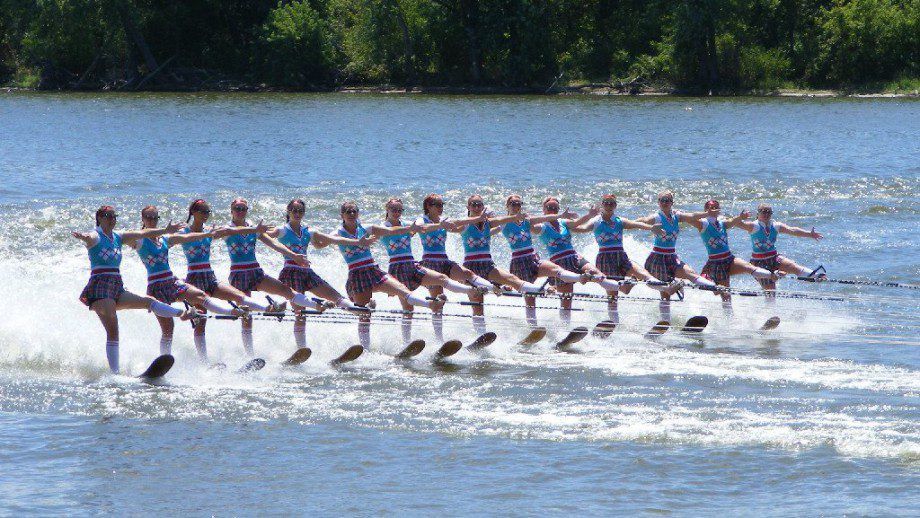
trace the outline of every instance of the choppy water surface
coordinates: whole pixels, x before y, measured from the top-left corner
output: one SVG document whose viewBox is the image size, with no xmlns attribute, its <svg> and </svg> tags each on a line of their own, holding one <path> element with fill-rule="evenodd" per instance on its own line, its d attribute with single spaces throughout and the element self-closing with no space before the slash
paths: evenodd
<svg viewBox="0 0 920 518">
<path fill-rule="evenodd" d="M 305 197 L 314 229 L 333 231 L 338 202 L 357 198 L 366 224 L 378 221 L 385 199 L 400 195 L 414 214 L 426 192 L 444 192 L 449 214 L 461 215 L 465 197 L 477 191 L 497 210 L 508 192 L 521 192 L 533 211 L 548 193 L 577 210 L 607 191 L 620 196 L 619 214 L 632 218 L 652 212 L 655 192 L 671 187 L 681 207 L 695 210 L 712 195 L 733 211 L 772 201 L 778 220 L 825 232 L 821 243 L 781 236 L 781 251 L 808 265 L 824 264 L 833 277 L 919 282 L 920 266 L 915 254 L 920 168 L 920 103 L 901 100 L 766 100 L 395 97 L 328 95 L 10 95 L 0 96 L 0 217 L 0 279 L 5 287 L 0 348 L 0 513 L 169 514 L 434 513 L 629 513 L 916 514 L 920 501 L 920 351 L 917 292 L 781 282 L 782 289 L 845 297 L 843 302 L 783 299 L 770 306 L 759 298 L 738 298 L 730 315 L 709 295 L 693 292 L 671 308 L 674 323 L 704 313 L 711 324 L 698 339 L 669 333 L 653 343 L 642 335 L 661 315 L 644 286 L 619 308 L 620 326 L 609 340 L 585 339 L 580 354 L 557 354 L 547 341 L 526 351 L 514 343 L 523 335 L 519 308 L 489 308 L 489 326 L 500 339 L 483 353 L 462 352 L 448 365 L 432 365 L 432 331 L 423 321 L 414 332 L 430 346 L 415 362 L 396 363 L 391 356 L 400 346 L 398 326 L 376 325 L 373 350 L 347 368 L 333 370 L 323 362 L 357 339 L 352 324 L 310 325 L 308 338 L 315 357 L 297 370 L 277 366 L 293 349 L 289 323 L 257 322 L 255 347 L 270 365 L 252 376 L 226 375 L 197 366 L 189 328 L 177 326 L 176 366 L 162 386 L 106 375 L 102 328 L 76 299 L 87 277 L 85 251 L 68 233 L 91 228 L 92 211 L 103 202 L 118 206 L 120 228 L 137 227 L 140 207 L 155 202 L 165 218 L 183 219 L 187 203 L 200 196 L 212 201 L 215 222 L 226 221 L 229 201 L 240 194 L 252 200 L 253 218 L 279 222 L 287 199 Z M 139 312 L 121 314 L 122 368 L 136 375 L 156 353 L 159 333 L 153 317 Z M 211 322 L 208 346 L 214 358 L 236 366 L 244 362 L 236 323 Z M 342 290 L 346 272 L 337 251 L 310 250 L 317 272 Z M 127 288 L 142 293 L 146 278 L 134 252 L 126 248 L 123 266 Z M 704 256 L 700 239 L 687 230 L 680 239 L 681 256 L 699 269 Z M 572 323 L 590 325 L 609 317 L 602 305 L 580 301 Z M 625 242 L 632 259 L 644 261 L 651 239 L 635 232 Z M 474 332 L 463 317 L 448 317 L 446 334 L 470 340 Z M 221 278 L 229 272 L 225 248 L 216 244 L 213 261 Z M 280 270 L 279 256 L 260 248 L 260 260 L 270 274 Z M 561 336 L 556 310 L 542 308 L 539 319 Z M 749 237 L 734 230 L 731 247 L 747 258 Z M 590 238 L 579 235 L 576 246 L 590 259 L 598 250 Z M 508 265 L 508 248 L 497 238 L 492 251 L 500 265 Z M 755 331 L 772 314 L 783 324 L 769 335 Z M 184 276 L 182 252 L 173 249 L 173 269 Z M 381 308 L 397 307 L 379 295 Z"/>
</svg>

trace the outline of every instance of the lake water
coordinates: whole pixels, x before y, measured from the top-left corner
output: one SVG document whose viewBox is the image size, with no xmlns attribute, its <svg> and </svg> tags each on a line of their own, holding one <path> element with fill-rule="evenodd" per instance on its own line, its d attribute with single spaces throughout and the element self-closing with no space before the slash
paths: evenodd
<svg viewBox="0 0 920 518">
<path fill-rule="evenodd" d="M 385 199 L 399 195 L 414 216 L 427 192 L 444 193 L 448 215 L 462 216 L 466 196 L 477 192 L 498 212 L 507 193 L 521 193 L 532 213 L 549 193 L 579 212 L 605 192 L 617 193 L 624 218 L 651 213 L 658 190 L 674 189 L 678 208 L 697 210 L 713 196 L 731 213 L 772 201 L 777 220 L 824 232 L 823 242 L 780 236 L 779 251 L 809 266 L 825 265 L 831 277 L 915 283 L 920 279 L 916 232 L 920 219 L 920 101 L 910 100 L 485 97 L 243 94 L 9 94 L 0 96 L 0 283 L 6 288 L 0 309 L 0 515 L 43 514 L 289 515 L 294 514 L 601 514 L 916 515 L 920 507 L 920 328 L 917 291 L 780 281 L 783 290 L 845 298 L 841 301 L 736 297 L 730 314 L 709 294 L 689 290 L 685 301 L 672 304 L 672 322 L 706 314 L 711 324 L 698 338 L 670 332 L 653 342 L 642 336 L 661 316 L 653 293 L 640 285 L 619 307 L 620 326 L 609 339 L 586 338 L 577 354 L 557 353 L 548 339 L 528 350 L 514 344 L 525 334 L 519 307 L 489 307 L 489 323 L 500 338 L 482 353 L 462 351 L 447 365 L 432 364 L 433 333 L 423 320 L 413 332 L 430 344 L 414 362 L 393 361 L 401 342 L 398 325 L 375 324 L 371 351 L 344 369 L 325 363 L 357 338 L 354 324 L 309 323 L 308 341 L 315 355 L 299 369 L 278 366 L 294 349 L 290 323 L 256 322 L 256 352 L 270 364 L 251 376 L 209 370 L 197 364 L 189 326 L 177 326 L 174 369 L 161 385 L 142 384 L 133 379 L 158 352 L 159 328 L 146 311 L 120 314 L 123 377 L 107 374 L 102 326 L 76 299 L 88 276 L 85 249 L 68 234 L 92 228 L 92 214 L 101 203 L 118 207 L 120 229 L 139 227 L 139 209 L 155 203 L 164 219 L 184 220 L 189 201 L 202 196 L 212 203 L 214 222 L 226 222 L 230 200 L 241 195 L 251 200 L 252 219 L 280 223 L 288 199 L 303 197 L 313 229 L 332 232 L 342 200 L 357 199 L 365 225 L 380 221 Z M 208 333 L 211 356 L 232 366 L 246 362 L 235 322 L 211 322 Z M 337 250 L 310 250 L 317 273 L 342 291 L 347 273 Z M 700 238 L 688 227 L 677 244 L 682 258 L 699 270 L 706 258 Z M 126 248 L 122 268 L 127 288 L 142 294 L 146 277 L 135 252 Z M 609 316 L 603 304 L 579 301 L 571 323 L 590 326 Z M 646 233 L 630 232 L 625 246 L 632 259 L 643 263 L 652 242 Z M 564 334 L 553 299 L 542 299 L 539 317 L 554 337 Z M 468 341 L 475 336 L 467 317 L 447 317 L 445 334 Z M 225 279 L 230 268 L 224 245 L 216 244 L 212 258 L 219 278 Z M 268 274 L 278 274 L 281 257 L 260 245 L 259 258 Z M 749 257 L 750 239 L 735 229 L 729 234 L 736 256 Z M 511 254 L 501 237 L 492 241 L 496 263 L 506 268 Z M 576 237 L 576 248 L 592 260 L 598 248 L 589 235 Z M 765 334 L 756 329 L 773 314 L 782 317 L 780 328 Z M 186 260 L 173 248 L 172 269 L 184 277 Z M 451 255 L 462 258 L 459 237 L 448 241 Z M 381 309 L 397 308 L 392 299 L 377 295 Z M 469 309 L 452 303 L 446 310 L 459 316 Z M 754 280 L 738 277 L 732 283 L 754 288 Z M 487 301 L 517 306 L 519 298 Z"/>
</svg>

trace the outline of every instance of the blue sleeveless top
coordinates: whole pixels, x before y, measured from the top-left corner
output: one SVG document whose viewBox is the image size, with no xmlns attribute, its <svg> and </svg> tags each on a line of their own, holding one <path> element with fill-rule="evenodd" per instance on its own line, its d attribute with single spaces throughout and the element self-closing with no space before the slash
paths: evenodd
<svg viewBox="0 0 920 518">
<path fill-rule="evenodd" d="M 654 244 L 654 252 L 665 253 L 674 253 L 676 246 L 676 241 L 680 232 L 679 225 L 679 214 L 675 212 L 673 213 L 670 221 L 661 211 L 658 215 L 659 222 L 662 226 L 664 236 L 655 235 Z"/>
<path fill-rule="evenodd" d="M 514 257 L 523 256 L 533 252 L 532 235 L 530 222 L 526 220 L 521 223 L 511 222 L 505 224 L 502 228 L 502 233 L 505 237 Z"/>
<path fill-rule="evenodd" d="M 593 232 L 596 240 L 600 248 L 599 252 L 612 251 L 607 249 L 617 249 L 622 250 L 623 247 L 622 242 L 623 226 L 622 221 L 619 217 L 615 217 L 608 223 L 602 216 L 598 216 L 598 218 L 595 222 Z"/>
<path fill-rule="evenodd" d="M 195 241 L 182 243 L 182 249 L 188 263 L 189 271 L 204 271 L 211 270 L 210 261 L 211 246 L 213 238 L 209 237 Z M 179 232 L 187 234 L 193 232 L 187 227 Z"/>
<path fill-rule="evenodd" d="M 400 234 L 383 236 L 380 240 L 384 246 L 390 260 L 391 264 L 398 262 L 402 262 L 406 260 L 414 260 L 411 243 L 412 234 L 408 232 Z M 389 227 L 394 227 L 388 221 L 384 221 L 382 226 Z"/>
<path fill-rule="evenodd" d="M 354 245 L 337 245 L 350 270 L 359 269 L 376 265 L 369 247 Z M 346 238 L 359 239 L 368 234 L 362 225 L 358 222 L 355 235 L 350 234 L 343 226 L 338 229 L 338 235 Z"/>
<path fill-rule="evenodd" d="M 226 236 L 225 240 L 228 252 L 230 256 L 231 266 L 254 265 L 258 268 L 258 263 L 256 259 L 256 242 L 259 234 L 252 233 Z"/>
<path fill-rule="evenodd" d="M 153 280 L 159 280 L 173 276 L 172 275 L 169 264 L 169 244 L 166 236 L 159 236 L 155 241 L 147 238 L 141 239 L 137 251 L 147 271 L 148 281 Z"/>
<path fill-rule="evenodd" d="M 771 257 L 776 254 L 775 242 L 778 236 L 778 232 L 772 222 L 766 228 L 758 219 L 756 230 L 750 234 L 752 243 L 753 259 Z"/>
<path fill-rule="evenodd" d="M 706 219 L 708 223 L 700 234 L 707 252 L 712 260 L 714 255 L 730 254 L 730 251 L 727 234 L 724 224 L 716 219 L 714 225 L 712 220 Z"/>
<path fill-rule="evenodd" d="M 466 261 L 491 260 L 490 250 L 491 232 L 490 234 L 491 226 L 489 221 L 484 221 L 482 231 L 474 224 L 467 225 L 465 229 L 461 232 Z"/>
<path fill-rule="evenodd" d="M 550 255 L 550 260 L 554 261 L 575 253 L 574 249 L 571 242 L 571 233 L 565 221 L 559 220 L 559 232 L 554 228 L 550 222 L 544 223 L 542 232 L 539 237 Z"/>
<path fill-rule="evenodd" d="M 91 275 L 108 274 L 119 274 L 120 265 L 122 258 L 122 240 L 120 234 L 113 231 L 111 240 L 98 226 L 95 230 L 98 236 L 97 243 L 91 247 L 87 249 L 91 267 Z"/>
<path fill-rule="evenodd" d="M 294 253 L 302 255 L 306 255 L 311 239 L 311 234 L 307 226 L 301 225 L 299 229 L 300 235 L 298 236 L 289 222 L 280 229 L 278 240 Z M 293 267 L 306 269 L 306 267 L 301 266 L 292 260 L 285 258 L 284 267 Z"/>
<path fill-rule="evenodd" d="M 419 234 L 423 249 L 423 259 L 447 259 L 446 248 L 447 230 L 440 228 L 433 231 Z M 426 214 L 418 219 L 420 224 L 431 224 L 432 222 Z"/>
</svg>

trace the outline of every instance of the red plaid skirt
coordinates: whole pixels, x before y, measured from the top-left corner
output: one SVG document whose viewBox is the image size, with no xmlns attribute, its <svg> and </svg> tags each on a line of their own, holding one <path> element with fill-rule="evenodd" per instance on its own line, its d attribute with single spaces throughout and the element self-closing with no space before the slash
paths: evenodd
<svg viewBox="0 0 920 518">
<path fill-rule="evenodd" d="M 527 282 L 533 283 L 537 278 L 540 260 L 536 253 L 524 256 L 512 258 L 510 265 L 510 273 Z"/>
<path fill-rule="evenodd" d="M 281 271 L 279 275 L 278 280 L 296 292 L 304 293 L 320 286 L 329 284 L 321 278 L 312 268 L 307 268 L 286 266 Z"/>
<path fill-rule="evenodd" d="M 583 273 L 581 268 L 589 262 L 583 258 L 583 257 L 577 254 L 573 254 L 553 262 L 564 269 L 571 272 L 580 274 Z M 571 284 L 571 283 L 562 282 L 555 278 L 550 278 L 550 284 L 554 286 L 560 285 Z"/>
<path fill-rule="evenodd" d="M 186 277 L 185 282 L 201 290 L 210 295 L 214 293 L 219 284 L 213 271 L 200 271 L 198 272 L 189 272 Z"/>
<path fill-rule="evenodd" d="M 632 263 L 624 251 L 608 251 L 598 253 L 595 264 L 604 275 L 610 277 L 625 277 L 632 268 Z"/>
<path fill-rule="evenodd" d="M 660 280 L 665 282 L 669 282 L 675 279 L 675 273 L 678 268 L 682 267 L 685 263 L 681 260 L 677 254 L 666 254 L 651 252 L 645 262 L 645 268 L 651 275 Z"/>
<path fill-rule="evenodd" d="M 481 261 L 464 261 L 463 266 L 475 273 L 477 275 L 487 280 L 492 271 L 497 268 L 492 260 L 483 260 Z"/>
<path fill-rule="evenodd" d="M 436 272 L 449 276 L 451 269 L 455 266 L 459 266 L 457 263 L 451 260 L 421 260 L 420 265 Z"/>
<path fill-rule="evenodd" d="M 780 255 L 774 255 L 773 257 L 762 259 L 751 259 L 750 261 L 752 265 L 765 269 L 772 272 L 776 271 L 778 266 L 778 262 L 781 257 Z M 757 278 L 757 280 L 764 289 L 775 289 L 776 281 L 769 279 L 765 279 Z"/>
<path fill-rule="evenodd" d="M 701 272 L 701 275 L 718 284 L 727 284 L 730 278 L 730 269 L 734 260 L 734 256 L 730 255 L 728 258 L 716 260 L 709 260 L 704 266 Z"/>
<path fill-rule="evenodd" d="M 91 276 L 87 284 L 82 291 L 79 297 L 80 301 L 88 307 L 98 300 L 108 299 L 112 299 L 116 301 L 125 290 L 122 278 L 120 274 L 104 274 L 100 275 Z"/>
<path fill-rule="evenodd" d="M 391 263 L 388 268 L 388 273 L 405 285 L 411 292 L 420 287 L 425 274 L 417 262 L 411 261 L 402 261 L 404 262 Z"/>
<path fill-rule="evenodd" d="M 231 271 L 229 278 L 229 281 L 232 286 L 245 293 L 251 293 L 265 277 L 264 271 L 260 268 L 241 271 Z"/>
<path fill-rule="evenodd" d="M 184 282 L 174 277 L 167 279 L 161 280 L 148 285 L 146 294 L 166 304 L 171 304 L 177 300 L 179 296 L 186 292 L 189 286 Z"/>
<path fill-rule="evenodd" d="M 348 276 L 346 284 L 346 291 L 349 297 L 353 300 L 355 295 L 370 291 L 376 286 L 384 281 L 389 276 L 377 266 L 375 265 L 354 270 L 350 270 Z"/>
</svg>

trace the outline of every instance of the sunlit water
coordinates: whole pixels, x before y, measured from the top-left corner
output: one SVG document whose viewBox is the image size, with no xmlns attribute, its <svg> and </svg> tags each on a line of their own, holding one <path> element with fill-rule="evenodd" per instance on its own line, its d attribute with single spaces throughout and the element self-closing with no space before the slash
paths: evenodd
<svg viewBox="0 0 920 518">
<path fill-rule="evenodd" d="M 392 356 L 402 346 L 398 325 L 375 324 L 372 350 L 344 369 L 325 363 L 357 338 L 353 324 L 311 323 L 307 334 L 315 356 L 297 370 L 278 365 L 293 351 L 290 323 L 256 322 L 256 349 L 269 365 L 254 375 L 223 373 L 198 366 L 188 325 L 177 327 L 176 365 L 163 385 L 146 385 L 133 379 L 157 353 L 159 329 L 147 312 L 121 313 L 123 377 L 106 374 L 102 326 L 76 299 L 87 277 L 85 251 L 69 231 L 91 229 L 93 210 L 105 202 L 118 207 L 121 229 L 139 226 L 139 208 L 154 202 L 164 218 L 183 219 L 188 202 L 200 196 L 212 201 L 215 222 L 227 222 L 229 200 L 241 195 L 252 200 L 252 219 L 278 223 L 289 198 L 304 197 L 313 229 L 334 231 L 340 201 L 357 199 L 365 225 L 380 221 L 384 200 L 399 195 L 414 215 L 428 191 L 445 193 L 447 214 L 461 216 L 466 195 L 479 192 L 496 211 L 510 192 L 522 193 L 531 212 L 548 193 L 576 211 L 608 191 L 619 195 L 621 216 L 636 217 L 653 211 L 656 192 L 673 188 L 680 208 L 696 210 L 713 195 L 731 212 L 772 201 L 776 219 L 825 233 L 821 242 L 781 236 L 780 251 L 808 265 L 824 264 L 831 276 L 915 283 L 920 277 L 915 234 L 920 218 L 920 103 L 902 100 L 765 100 L 395 97 L 328 95 L 11 95 L 0 96 L 0 218 L 0 278 L 6 294 L 0 305 L 0 514 L 126 514 L 479 513 L 629 513 L 916 514 L 920 501 L 920 350 L 917 291 L 780 282 L 784 290 L 845 297 L 844 302 L 736 297 L 731 315 L 709 294 L 693 292 L 672 307 L 672 322 L 706 314 L 711 324 L 699 338 L 669 332 L 653 343 L 642 336 L 661 316 L 653 292 L 639 286 L 619 307 L 620 327 L 607 341 L 588 337 L 575 355 L 554 352 L 551 339 L 563 336 L 553 298 L 540 301 L 540 316 L 551 336 L 529 350 L 514 344 L 524 335 L 520 308 L 491 307 L 489 326 L 500 338 L 483 353 L 463 351 L 447 365 L 432 364 L 433 334 L 423 319 L 413 331 L 430 345 L 414 362 L 396 362 Z M 233 367 L 245 363 L 237 323 L 213 322 L 208 325 L 211 356 Z M 346 270 L 337 250 L 310 250 L 316 271 L 343 290 Z M 123 270 L 128 289 L 143 293 L 146 277 L 134 251 L 126 248 Z M 703 246 L 693 229 L 685 229 L 679 242 L 681 256 L 698 269 L 703 265 Z M 572 324 L 591 326 L 609 316 L 603 304 L 579 301 Z M 625 241 L 632 259 L 642 262 L 649 251 L 650 236 L 635 231 Z M 469 341 L 474 334 L 467 318 L 447 317 L 446 335 Z M 260 247 L 259 259 L 270 275 L 280 271 L 280 256 Z M 741 258 L 750 255 L 747 233 L 732 231 L 732 248 Z M 219 243 L 212 256 L 220 279 L 230 269 L 224 246 Z M 498 265 L 507 266 L 510 253 L 500 236 L 492 244 Z M 598 249 L 589 236 L 578 236 L 576 245 L 590 260 Z M 783 319 L 779 328 L 766 334 L 756 329 L 773 314 Z M 185 260 L 175 247 L 172 269 L 184 276 Z M 453 303 L 446 311 L 465 316 L 469 309 Z M 378 295 L 380 308 L 396 309 L 394 301 Z M 460 241 L 452 236 L 450 251 L 460 258 Z M 519 298 L 488 301 L 516 306 Z"/>
</svg>

